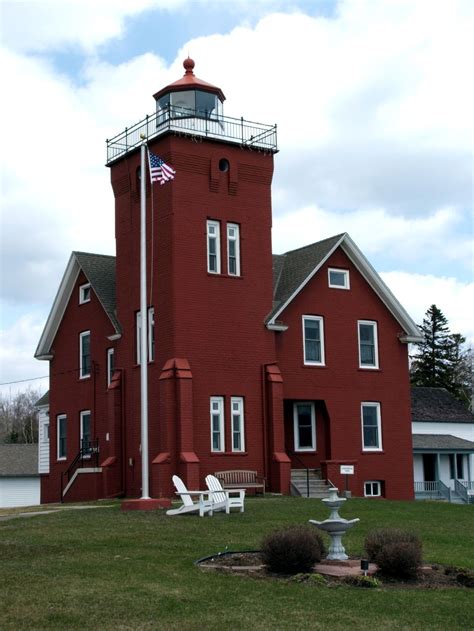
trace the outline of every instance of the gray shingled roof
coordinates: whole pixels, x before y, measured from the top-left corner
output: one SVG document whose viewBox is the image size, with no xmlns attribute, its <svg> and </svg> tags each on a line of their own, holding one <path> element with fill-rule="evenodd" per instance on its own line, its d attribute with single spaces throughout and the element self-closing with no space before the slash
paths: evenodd
<svg viewBox="0 0 474 631">
<path fill-rule="evenodd" d="M 444 388 L 428 387 L 412 387 L 411 394 L 412 421 L 433 422 L 474 423 L 474 415 L 466 407 Z"/>
<path fill-rule="evenodd" d="M 450 435 L 424 434 L 413 434 L 413 450 L 420 450 L 424 449 L 431 450 L 438 450 L 472 451 L 474 454 L 474 442 Z"/>
<path fill-rule="evenodd" d="M 41 407 L 49 404 L 49 391 L 48 391 L 41 397 L 35 403 L 35 407 Z"/>
<path fill-rule="evenodd" d="M 15 476 L 34 476 L 38 475 L 38 444 L 0 444 L 0 477 Z"/>
<path fill-rule="evenodd" d="M 74 254 L 85 275 L 90 283 L 94 291 L 115 328 L 118 333 L 122 330 L 116 316 L 115 272 L 115 257 L 113 256 L 95 254 L 75 251 Z"/>
<path fill-rule="evenodd" d="M 271 313 L 269 314 L 268 319 L 272 317 L 282 304 L 286 302 L 330 252 L 341 238 L 344 234 L 340 234 L 333 237 L 287 252 L 282 255 L 273 255 L 273 278 L 274 282 L 273 293 L 273 308 Z"/>
</svg>

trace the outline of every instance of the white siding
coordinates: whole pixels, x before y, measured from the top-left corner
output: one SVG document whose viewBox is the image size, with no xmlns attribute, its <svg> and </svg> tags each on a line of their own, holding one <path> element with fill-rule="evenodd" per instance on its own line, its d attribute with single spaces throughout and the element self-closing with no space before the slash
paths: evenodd
<svg viewBox="0 0 474 631">
<path fill-rule="evenodd" d="M 474 442 L 474 423 L 422 422 L 412 422 L 412 434 L 433 434 L 450 435 Z M 443 466 L 443 462 L 441 466 L 442 473 L 441 478 L 445 483 L 448 483 L 449 477 L 449 462 L 446 456 L 447 465 Z M 470 463 L 471 479 L 474 479 L 474 454 L 470 456 Z"/>
<path fill-rule="evenodd" d="M 37 477 L 0 477 L 0 507 L 14 507 L 40 505 L 40 479 L 38 475 Z"/>
<path fill-rule="evenodd" d="M 49 441 L 47 427 L 45 426 L 49 426 L 49 418 L 48 407 L 43 407 L 39 409 L 38 420 L 38 473 L 49 473 L 49 457 L 50 459 L 49 450 Z"/>
</svg>

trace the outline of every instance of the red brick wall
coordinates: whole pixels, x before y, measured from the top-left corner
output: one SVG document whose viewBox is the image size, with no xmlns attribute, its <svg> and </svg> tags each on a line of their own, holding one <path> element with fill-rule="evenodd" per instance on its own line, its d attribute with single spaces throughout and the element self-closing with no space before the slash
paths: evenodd
<svg viewBox="0 0 474 631">
<path fill-rule="evenodd" d="M 385 480 L 386 497 L 401 499 L 413 498 L 411 430 L 407 346 L 399 342 L 398 336 L 402 331 L 401 327 L 340 248 L 339 248 L 283 313 L 280 317 L 289 327 L 286 332 L 277 334 L 278 361 L 283 375 L 285 400 L 313 400 L 324 401 L 329 417 L 330 454 L 318 440 L 318 453 L 312 457 L 307 454 L 302 457 L 309 466 L 319 465 L 321 460 L 356 460 L 355 474 L 351 479 L 351 490 L 357 495 L 363 495 L 363 482 L 367 480 Z M 325 367 L 304 366 L 301 315 L 318 315 L 324 317 Z M 361 401 L 375 401 L 381 403 L 383 452 L 371 453 L 362 451 L 361 416 Z M 379 370 L 359 369 L 357 320 L 375 320 L 378 326 Z M 350 290 L 328 288 L 327 267 L 339 267 L 350 271 Z M 292 440 L 292 418 L 287 414 L 287 440 Z M 343 479 L 336 474 L 333 483 L 343 485 Z M 323 422 L 323 414 L 317 412 L 317 425 Z"/>
<path fill-rule="evenodd" d="M 175 181 L 162 187 L 155 185 L 153 192 L 154 219 L 151 223 L 151 194 L 147 183 L 148 286 L 152 285 L 152 296 L 148 303 L 155 308 L 156 359 L 149 366 L 149 409 L 150 461 L 165 449 L 160 443 L 160 425 L 166 425 L 165 433 L 178 432 L 174 412 L 158 403 L 159 376 L 166 361 L 173 358 L 185 358 L 189 363 L 192 374 L 192 408 L 185 413 L 194 420 L 194 450 L 200 461 L 200 484 L 208 473 L 223 469 L 236 468 L 264 469 L 262 442 L 263 433 L 261 392 L 262 364 L 275 359 L 273 334 L 266 330 L 263 323 L 272 306 L 271 203 L 272 156 L 221 143 L 207 142 L 194 143 L 190 138 L 168 136 L 153 143 L 149 148 L 174 166 L 177 172 Z M 136 175 L 140 155 L 136 152 L 114 165 L 111 172 L 112 184 L 116 196 L 117 276 L 117 307 L 124 334 L 118 345 L 117 364 L 126 370 L 127 458 L 132 458 L 135 466 L 127 466 L 127 493 L 137 495 L 140 491 L 140 369 L 135 364 L 135 313 L 139 308 L 139 199 Z M 209 406 L 212 395 L 225 396 L 226 436 L 226 455 L 211 454 Z M 245 400 L 246 453 L 230 454 L 230 396 L 242 396 Z M 221 221 L 221 275 L 207 274 L 206 222 L 208 218 Z M 240 224 L 241 276 L 236 278 L 226 275 L 226 226 L 227 222 Z M 228 172 L 219 172 L 218 162 L 225 157 L 231 166 Z M 161 493 L 170 485 L 168 480 L 154 484 L 156 492 Z M 175 449 L 171 455 L 173 468 L 178 471 L 180 458 Z"/>
<path fill-rule="evenodd" d="M 106 439 L 106 434 L 110 429 L 107 419 L 107 400 L 106 349 L 114 346 L 106 337 L 114 334 L 115 330 L 93 291 L 91 293 L 91 302 L 79 305 L 79 286 L 88 282 L 82 271 L 75 285 L 52 346 L 53 358 L 50 363 L 50 474 L 41 477 L 42 502 L 55 502 L 60 500 L 61 471 L 65 471 L 80 449 L 80 411 L 91 410 L 91 437 L 99 439 L 101 460 L 110 454 L 110 444 Z M 83 379 L 79 379 L 79 334 L 86 330 L 91 330 L 91 377 Z M 67 414 L 67 460 L 57 461 L 57 418 L 59 414 Z M 93 488 L 83 499 L 93 499 L 98 492 Z M 69 500 L 73 496 L 68 494 L 65 499 Z"/>
</svg>

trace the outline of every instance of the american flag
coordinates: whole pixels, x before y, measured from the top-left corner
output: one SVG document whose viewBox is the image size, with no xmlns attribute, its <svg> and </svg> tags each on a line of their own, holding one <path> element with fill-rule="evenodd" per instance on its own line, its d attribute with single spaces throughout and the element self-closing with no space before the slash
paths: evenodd
<svg viewBox="0 0 474 631">
<path fill-rule="evenodd" d="M 165 184 L 168 181 L 174 179 L 175 171 L 172 167 L 166 164 L 162 159 L 151 152 L 148 152 L 151 183 L 159 181 L 161 185 Z"/>
</svg>

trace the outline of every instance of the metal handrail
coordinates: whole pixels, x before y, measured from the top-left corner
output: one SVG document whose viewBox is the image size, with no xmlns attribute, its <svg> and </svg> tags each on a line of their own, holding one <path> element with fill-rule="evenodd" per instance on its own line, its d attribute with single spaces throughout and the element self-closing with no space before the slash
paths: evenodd
<svg viewBox="0 0 474 631">
<path fill-rule="evenodd" d="M 63 493 L 65 486 L 69 483 L 77 469 L 83 467 L 85 462 L 90 465 L 91 461 L 95 462 L 95 467 L 98 467 L 99 449 L 99 439 L 89 441 L 81 440 L 81 447 L 78 453 L 72 461 L 68 468 L 63 472 L 61 472 L 61 503 L 63 500 Z M 66 485 L 64 484 L 64 480 L 66 480 Z"/>
<path fill-rule="evenodd" d="M 310 498 L 310 493 L 309 488 L 310 484 L 309 483 L 309 476 L 310 468 L 305 465 L 296 454 L 296 453 L 293 452 L 292 456 L 297 460 L 299 464 L 301 464 L 303 468 L 306 472 L 306 490 L 307 494 L 306 497 Z M 314 468 L 313 471 L 314 471 L 318 470 Z"/>
<path fill-rule="evenodd" d="M 440 494 L 447 499 L 450 503 L 451 501 L 451 488 L 445 484 L 445 483 L 440 480 L 438 480 L 438 489 Z"/>
<path fill-rule="evenodd" d="M 143 141 L 142 135 L 147 141 L 168 132 L 173 132 L 178 134 L 189 135 L 196 139 L 211 138 L 231 142 L 236 142 L 242 146 L 263 150 L 272 153 L 277 152 L 277 126 L 263 124 L 245 120 L 203 113 L 174 106 L 168 106 L 167 108 L 154 113 L 116 135 L 111 139 L 107 139 L 107 166 L 128 152 L 137 148 Z"/>
<path fill-rule="evenodd" d="M 454 483 L 454 489 L 457 494 L 467 503 L 469 503 L 468 491 L 467 486 L 466 486 L 461 482 L 455 478 Z"/>
</svg>

